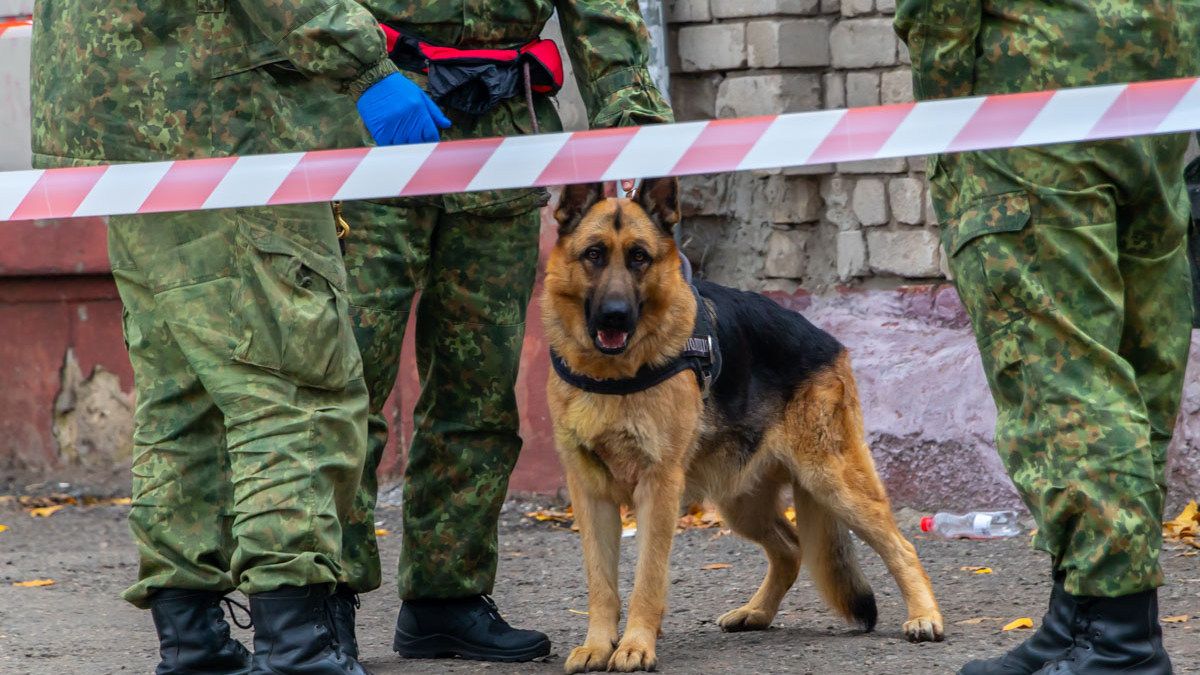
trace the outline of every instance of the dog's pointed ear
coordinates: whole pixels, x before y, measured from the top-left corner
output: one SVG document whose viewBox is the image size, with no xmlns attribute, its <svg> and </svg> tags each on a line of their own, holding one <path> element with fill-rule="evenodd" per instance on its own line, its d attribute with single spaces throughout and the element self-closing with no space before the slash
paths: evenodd
<svg viewBox="0 0 1200 675">
<path fill-rule="evenodd" d="M 555 217 L 559 224 L 559 236 L 564 236 L 572 232 L 579 224 L 590 208 L 600 201 L 603 196 L 603 186 L 598 182 L 588 184 L 580 184 L 568 185 L 563 188 L 558 204 L 555 210 Z"/>
<path fill-rule="evenodd" d="M 680 221 L 679 190 L 678 178 L 672 177 L 644 179 L 637 192 L 637 201 L 647 214 L 664 232 L 671 234 L 673 226 Z"/>
</svg>

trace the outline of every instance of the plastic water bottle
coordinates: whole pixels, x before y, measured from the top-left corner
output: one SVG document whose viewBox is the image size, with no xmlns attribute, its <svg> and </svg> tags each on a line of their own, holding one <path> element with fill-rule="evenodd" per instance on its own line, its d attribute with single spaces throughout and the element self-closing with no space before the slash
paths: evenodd
<svg viewBox="0 0 1200 675">
<path fill-rule="evenodd" d="M 964 514 L 938 513 L 933 516 L 926 516 L 921 519 L 920 526 L 922 532 L 931 532 L 940 538 L 949 539 L 963 538 L 970 539 L 993 539 L 1011 537 L 1021 533 L 1017 511 L 993 511 L 991 512 L 972 512 Z"/>
</svg>

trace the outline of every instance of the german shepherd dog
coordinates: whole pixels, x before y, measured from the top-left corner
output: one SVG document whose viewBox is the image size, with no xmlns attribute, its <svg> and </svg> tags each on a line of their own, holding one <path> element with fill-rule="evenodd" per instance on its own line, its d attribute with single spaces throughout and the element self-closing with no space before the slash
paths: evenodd
<svg viewBox="0 0 1200 675">
<path fill-rule="evenodd" d="M 585 642 L 571 652 L 564 666 L 567 673 L 605 669 L 626 672 L 656 668 L 656 643 L 666 605 L 669 554 L 682 500 L 712 499 L 730 529 L 762 546 L 770 564 L 760 588 L 747 603 L 717 620 L 725 632 L 767 629 L 804 561 L 822 596 L 837 613 L 871 631 L 878 617 L 874 595 L 857 562 L 849 530 L 853 530 L 880 555 L 902 591 L 909 616 L 902 629 L 910 641 L 941 641 L 944 625 L 929 581 L 911 545 L 899 531 L 864 437 L 860 406 L 847 352 L 832 336 L 764 297 L 698 281 L 698 296 L 713 316 L 725 365 L 705 397 L 700 379 L 687 369 L 646 390 L 626 395 L 586 392 L 552 371 L 548 383 L 548 398 L 559 451 L 581 535 L 589 598 L 589 626 Z M 679 220 L 677 179 L 646 179 L 635 199 L 604 198 L 601 184 L 567 186 L 555 211 L 560 233 L 548 262 L 542 307 L 549 346 L 572 373 L 596 380 L 632 379 L 640 369 L 672 362 L 692 336 L 698 299 L 684 278 L 671 227 Z M 633 505 L 638 521 L 638 561 L 625 631 L 619 640 L 618 560 L 621 504 Z M 790 486 L 798 522 L 795 526 L 784 516 L 781 496 Z"/>
</svg>

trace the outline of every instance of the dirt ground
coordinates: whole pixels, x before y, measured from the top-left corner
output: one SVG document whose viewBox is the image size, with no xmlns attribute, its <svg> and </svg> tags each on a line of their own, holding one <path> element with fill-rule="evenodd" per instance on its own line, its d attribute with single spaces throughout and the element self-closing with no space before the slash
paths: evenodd
<svg viewBox="0 0 1200 675">
<path fill-rule="evenodd" d="M 948 625 L 945 643 L 913 645 L 904 641 L 899 630 L 905 614 L 897 590 L 877 556 L 861 545 L 861 559 L 878 596 L 881 623 L 874 634 L 852 631 L 825 608 L 804 575 L 787 598 L 773 628 L 761 633 L 723 634 L 713 622 L 719 614 L 746 601 L 765 572 L 765 560 L 756 547 L 733 536 L 715 536 L 715 530 L 691 530 L 678 535 L 672 561 L 671 605 L 658 648 L 659 670 L 665 673 L 801 673 L 842 674 L 950 673 L 969 658 L 997 654 L 1025 637 L 1023 631 L 1001 632 L 1003 624 L 1019 616 L 1040 619 L 1048 593 L 1047 560 L 1029 549 L 1027 536 L 992 542 L 947 542 L 924 539 L 916 531 L 917 514 L 902 512 L 899 520 L 916 545 L 935 586 Z M 137 561 L 124 521 L 127 506 L 68 507 L 48 518 L 33 518 L 18 507 L 0 507 L 0 522 L 10 529 L 0 533 L 0 674 L 151 673 L 158 657 L 150 614 L 123 603 L 118 594 L 134 579 Z M 366 664 L 378 675 L 405 673 L 559 673 L 566 653 L 584 638 L 586 597 L 576 534 L 521 517 L 531 504 L 510 501 L 501 527 L 502 557 L 495 599 L 512 624 L 543 629 L 554 642 L 554 654 L 532 664 L 484 664 L 456 661 L 409 661 L 390 652 L 390 642 L 397 603 L 390 578 L 383 589 L 364 596 L 358 629 Z M 1164 558 L 1170 584 L 1160 597 L 1164 616 L 1190 614 L 1191 621 L 1165 624 L 1165 636 L 1178 673 L 1200 671 L 1200 556 L 1185 557 L 1181 548 L 1168 548 Z M 630 589 L 635 545 L 626 538 L 623 554 L 623 593 Z M 393 534 L 382 539 L 385 569 L 395 564 L 400 539 Z M 380 512 L 383 528 L 398 529 L 398 512 L 393 506 Z M 14 582 L 49 578 L 56 584 L 46 587 L 13 587 Z M 987 565 L 994 573 L 976 574 L 960 568 Z M 709 563 L 729 563 L 729 569 L 701 570 Z M 238 631 L 248 645 L 251 636 Z"/>
</svg>

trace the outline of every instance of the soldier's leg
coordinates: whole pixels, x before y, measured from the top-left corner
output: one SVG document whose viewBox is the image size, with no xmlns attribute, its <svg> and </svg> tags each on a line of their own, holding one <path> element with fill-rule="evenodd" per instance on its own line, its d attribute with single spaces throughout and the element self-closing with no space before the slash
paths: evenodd
<svg viewBox="0 0 1200 675">
<path fill-rule="evenodd" d="M 114 277 L 122 300 L 124 336 L 135 377 L 136 405 L 133 437 L 131 529 L 139 554 L 138 582 L 124 593 L 125 598 L 138 607 L 149 608 L 155 592 L 162 589 L 181 589 L 227 593 L 234 585 L 228 572 L 232 553 L 232 491 L 222 415 L 202 386 L 156 308 L 152 292 L 128 249 L 138 249 L 138 238 L 129 236 L 137 227 L 135 218 L 115 217 L 109 221 L 109 248 Z"/>
<path fill-rule="evenodd" d="M 519 420 L 514 389 L 525 325 L 525 315 L 536 272 L 540 213 L 535 210 L 497 218 L 468 213 L 444 214 L 434 236 L 428 284 L 419 302 L 417 322 L 417 358 L 424 380 L 415 415 L 417 431 L 409 453 L 404 494 L 404 536 L 398 576 L 399 595 L 405 600 L 456 598 L 492 592 L 497 562 L 497 522 L 510 474 L 520 450 Z"/>
<path fill-rule="evenodd" d="M 171 215 L 165 222 L 137 221 L 142 240 L 153 243 L 136 262 L 153 285 L 155 302 L 165 325 L 224 417 L 233 478 L 235 550 L 230 564 L 234 583 L 247 595 L 316 583 L 332 587 L 340 573 L 340 517 L 349 511 L 365 457 L 366 399 L 359 356 L 352 337 L 344 295 L 345 278 L 328 205 L 301 206 Z"/>
<path fill-rule="evenodd" d="M 1018 489 L 1038 522 L 1037 544 L 1052 554 L 1056 568 L 1065 573 L 1065 590 L 1074 595 L 1119 595 L 1157 586 L 1162 581 L 1156 554 L 1160 533 L 1151 526 L 1161 509 L 1150 437 L 1151 426 L 1132 365 L 1119 354 L 1126 307 L 1125 291 L 1119 265 L 1116 193 L 1100 179 L 1092 187 L 1062 188 L 1058 176 L 1078 176 L 1080 164 L 1065 165 L 1048 150 L 1018 150 L 981 157 L 973 152 L 948 161 L 948 172 L 935 181 L 935 200 L 960 207 L 943 219 L 945 242 L 958 289 L 971 317 L 998 412 L 996 446 Z"/>
<path fill-rule="evenodd" d="M 380 563 L 374 525 L 374 512 L 378 489 L 376 472 L 382 459 L 389 431 L 383 408 L 396 383 L 401 349 L 415 293 L 423 285 L 429 254 L 429 242 L 439 211 L 432 207 L 405 207 L 361 201 L 342 204 L 343 214 L 351 229 L 344 241 L 350 311 L 356 341 L 363 358 L 363 371 L 369 396 L 368 451 L 362 478 L 351 514 L 343 522 L 343 562 L 347 586 L 355 592 L 366 592 L 377 588 L 381 581 Z"/>
<path fill-rule="evenodd" d="M 1125 285 L 1125 319 L 1120 352 L 1133 366 L 1150 424 L 1156 480 L 1165 498 L 1167 451 L 1178 415 L 1190 344 L 1193 306 L 1191 274 L 1187 254 L 1187 233 L 1190 220 L 1190 210 L 1182 175 L 1187 139 L 1181 135 L 1138 140 L 1140 166 L 1124 168 L 1128 175 L 1136 176 L 1134 199 L 1121 207 L 1119 214 L 1120 269 Z"/>
</svg>

